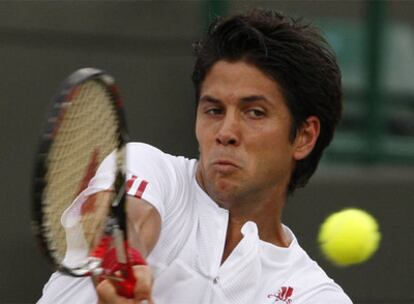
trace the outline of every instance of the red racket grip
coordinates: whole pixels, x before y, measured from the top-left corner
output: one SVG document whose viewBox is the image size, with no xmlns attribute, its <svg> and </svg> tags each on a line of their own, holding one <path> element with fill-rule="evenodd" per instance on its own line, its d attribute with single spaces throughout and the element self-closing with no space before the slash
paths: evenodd
<svg viewBox="0 0 414 304">
<path fill-rule="evenodd" d="M 142 256 L 139 251 L 131 247 L 129 247 L 127 241 L 124 244 L 127 254 L 128 263 L 122 263 L 118 262 L 115 248 L 111 248 L 103 257 L 102 266 L 106 275 L 113 276 L 122 280 L 118 281 L 114 281 L 118 294 L 124 297 L 129 298 L 133 298 L 135 286 L 138 280 L 134 277 L 132 266 L 135 265 L 146 265 L 146 261 Z"/>
<path fill-rule="evenodd" d="M 133 265 L 127 264 L 118 263 L 117 267 L 120 274 L 119 275 L 115 274 L 112 274 L 122 278 L 122 281 L 117 282 L 117 281 L 114 282 L 117 290 L 117 293 L 122 296 L 126 298 L 133 298 L 134 296 L 134 292 L 135 286 L 137 281 L 133 273 L 132 266 Z"/>
</svg>

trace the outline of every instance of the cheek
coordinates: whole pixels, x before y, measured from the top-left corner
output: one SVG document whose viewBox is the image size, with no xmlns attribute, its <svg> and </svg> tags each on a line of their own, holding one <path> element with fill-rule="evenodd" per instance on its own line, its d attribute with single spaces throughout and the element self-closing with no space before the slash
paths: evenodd
<svg viewBox="0 0 414 304">
<path fill-rule="evenodd" d="M 196 119 L 195 128 L 195 133 L 197 141 L 200 147 L 203 146 L 207 146 L 212 144 L 210 143 L 214 143 L 215 133 L 215 129 L 216 129 L 212 123 L 212 122 L 207 119 L 203 118 L 198 118 Z"/>
<path fill-rule="evenodd" d="M 195 125 L 195 135 L 198 142 L 199 139 L 199 133 L 200 127 L 200 123 L 198 118 L 196 118 Z"/>
<path fill-rule="evenodd" d="M 195 133 L 196 139 L 199 145 L 199 149 L 200 151 L 200 147 L 202 143 L 203 136 L 202 132 L 203 128 L 202 129 L 201 124 L 199 120 L 197 118 L 195 126 Z"/>
<path fill-rule="evenodd" d="M 261 138 L 263 140 L 258 141 L 256 146 L 257 154 L 256 162 L 261 171 L 273 171 L 279 168 L 283 170 L 286 166 L 290 166 L 293 158 L 293 147 L 288 138 L 285 132 L 270 132 Z"/>
<path fill-rule="evenodd" d="M 195 133 L 198 144 L 198 150 L 200 155 L 199 158 L 202 163 L 204 159 L 205 158 L 207 153 L 208 153 L 208 135 L 206 131 L 206 128 L 204 127 L 200 124 L 196 122 L 196 126 Z"/>
</svg>

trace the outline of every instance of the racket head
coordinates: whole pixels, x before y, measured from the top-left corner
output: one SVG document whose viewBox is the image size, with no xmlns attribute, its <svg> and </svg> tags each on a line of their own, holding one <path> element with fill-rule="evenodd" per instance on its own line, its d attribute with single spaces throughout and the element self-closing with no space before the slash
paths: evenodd
<svg viewBox="0 0 414 304">
<path fill-rule="evenodd" d="M 47 115 L 46 123 L 40 138 L 39 148 L 36 154 L 34 165 L 32 188 L 32 219 L 34 232 L 38 240 L 42 253 L 55 265 L 61 265 L 66 251 L 66 240 L 65 231 L 61 224 L 62 213 L 85 188 L 103 159 L 114 150 L 123 151 L 128 138 L 127 128 L 123 110 L 123 104 L 113 77 L 104 71 L 93 68 L 83 68 L 72 73 L 63 83 L 52 101 L 51 111 Z M 96 229 L 102 229 L 103 221 L 110 209 L 109 203 L 103 205 L 99 212 L 89 212 L 91 224 Z M 122 157 L 117 162 L 117 166 L 121 167 L 123 161 Z M 100 194 L 107 197 L 108 193 L 98 194 L 96 200 L 101 200 Z M 111 198 L 105 198 L 105 201 L 110 202 Z"/>
</svg>

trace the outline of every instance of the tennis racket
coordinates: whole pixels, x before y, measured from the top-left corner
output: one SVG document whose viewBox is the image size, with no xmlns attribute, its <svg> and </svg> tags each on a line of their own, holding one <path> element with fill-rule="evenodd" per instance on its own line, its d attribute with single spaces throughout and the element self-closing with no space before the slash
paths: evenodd
<svg viewBox="0 0 414 304">
<path fill-rule="evenodd" d="M 123 111 L 123 106 L 113 77 L 103 71 L 92 68 L 85 68 L 76 71 L 65 80 L 53 101 L 52 109 L 47 118 L 47 122 L 40 141 L 39 151 L 36 156 L 33 183 L 33 226 L 43 252 L 56 266 L 58 270 L 72 276 L 95 276 L 100 279 L 109 278 L 114 282 L 119 295 L 132 298 L 136 280 L 132 271 L 132 264 L 144 264 L 143 259 L 134 255 L 127 243 L 125 205 L 125 145 L 127 141 L 127 129 Z M 103 160 L 110 152 L 115 154 L 114 182 L 109 190 L 90 194 L 84 192 Z"/>
</svg>

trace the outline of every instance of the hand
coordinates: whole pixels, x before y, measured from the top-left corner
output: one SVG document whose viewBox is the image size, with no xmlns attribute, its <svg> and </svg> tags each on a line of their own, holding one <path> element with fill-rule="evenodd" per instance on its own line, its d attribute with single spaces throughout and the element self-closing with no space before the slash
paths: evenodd
<svg viewBox="0 0 414 304">
<path fill-rule="evenodd" d="M 113 282 L 108 279 L 104 280 L 97 285 L 98 303 L 101 304 L 154 304 L 152 297 L 152 289 L 153 279 L 152 272 L 149 266 L 145 265 L 133 265 L 134 276 L 136 277 L 137 281 L 135 288 L 134 295 L 134 299 L 128 299 L 118 295 L 116 289 Z"/>
</svg>

